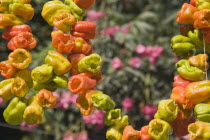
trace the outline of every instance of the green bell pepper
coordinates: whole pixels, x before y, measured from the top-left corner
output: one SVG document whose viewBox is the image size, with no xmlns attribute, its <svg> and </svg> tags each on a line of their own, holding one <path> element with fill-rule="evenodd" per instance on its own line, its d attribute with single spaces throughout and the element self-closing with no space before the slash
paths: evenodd
<svg viewBox="0 0 210 140">
<path fill-rule="evenodd" d="M 194 114 L 197 119 L 197 120 L 210 123 L 210 104 L 208 104 L 200 103 L 196 105 L 194 109 Z"/>
<path fill-rule="evenodd" d="M 33 82 L 33 87 L 36 91 L 40 91 L 42 89 L 46 89 L 50 91 L 55 91 L 57 89 L 56 84 L 54 81 L 49 82 L 45 83 L 41 83 L 34 81 Z"/>
<path fill-rule="evenodd" d="M 209 9 L 210 9 L 210 1 L 208 0 L 196 0 L 196 6 L 198 10 Z"/>
<path fill-rule="evenodd" d="M 13 96 L 12 91 L 11 90 L 14 79 L 15 78 L 10 78 L 12 79 L 7 79 L 0 82 L 0 95 L 3 99 L 5 101 L 10 100 Z"/>
<path fill-rule="evenodd" d="M 54 81 L 57 87 L 62 88 L 66 88 L 68 84 L 68 77 L 64 76 L 66 75 L 63 75 L 59 76 L 54 76 L 52 80 L 53 81 Z"/>
<path fill-rule="evenodd" d="M 104 124 L 108 126 L 110 126 L 118 123 L 121 119 L 122 118 L 121 113 L 121 109 L 116 109 L 107 111 L 106 112 L 104 116 Z"/>
</svg>

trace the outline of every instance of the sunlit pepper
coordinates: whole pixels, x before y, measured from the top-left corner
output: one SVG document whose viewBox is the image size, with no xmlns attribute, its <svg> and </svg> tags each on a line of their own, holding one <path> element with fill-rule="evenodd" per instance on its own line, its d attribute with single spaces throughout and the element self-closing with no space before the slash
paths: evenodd
<svg viewBox="0 0 210 140">
<path fill-rule="evenodd" d="M 41 89 L 43 90 L 40 90 L 38 94 L 36 94 L 36 100 L 40 106 L 44 107 L 45 108 L 54 108 L 56 104 L 57 100 L 57 97 L 55 96 L 53 96 L 52 92 L 45 89 Z"/>
<path fill-rule="evenodd" d="M 13 95 L 19 97 L 23 97 L 29 92 L 29 88 L 25 81 L 21 78 L 17 76 L 18 77 L 14 78 L 12 85 L 11 91 Z"/>
<path fill-rule="evenodd" d="M 91 100 L 91 96 L 96 93 L 98 92 L 94 90 L 90 90 L 86 92 L 86 94 L 81 95 L 78 97 L 77 97 L 76 101 L 76 105 L 79 109 L 81 113 L 82 114 L 86 116 L 90 115 L 95 109 Z"/>
<path fill-rule="evenodd" d="M 193 140 L 209 140 L 210 138 L 210 130 L 209 132 L 210 128 L 210 123 L 208 123 L 200 121 L 196 121 L 196 122 L 191 124 L 188 126 L 188 130 L 190 134 L 190 138 L 188 139 Z"/>
<path fill-rule="evenodd" d="M 68 84 L 68 77 L 64 76 L 66 75 L 60 75 L 62 76 L 57 76 L 53 77 L 52 81 L 55 82 L 56 86 L 60 88 L 66 88 Z"/>
<path fill-rule="evenodd" d="M 134 129 L 131 125 L 128 125 L 124 128 L 123 133 L 122 140 L 139 140 L 139 132 Z"/>
<path fill-rule="evenodd" d="M 186 91 L 187 90 L 183 87 L 174 87 L 172 91 L 172 94 L 170 95 L 170 99 L 174 100 L 181 108 L 186 109 L 190 109 L 194 107 L 196 105 L 194 104 L 190 101 L 190 100 L 185 97 Z"/>
<path fill-rule="evenodd" d="M 65 33 L 63 31 L 59 30 L 55 31 L 52 31 L 51 34 L 52 39 L 53 37 L 53 36 L 57 34 L 58 33 Z"/>
<path fill-rule="evenodd" d="M 54 71 L 56 75 L 61 75 L 65 74 L 70 71 L 71 67 L 72 67 L 71 64 L 66 57 L 65 57 L 61 54 L 56 51 L 51 50 L 47 52 L 49 53 L 48 54 L 46 58 L 45 59 L 45 63 L 47 63 L 47 64 L 52 66 Z"/>
<path fill-rule="evenodd" d="M 42 83 L 49 81 L 53 76 L 53 67 L 46 64 L 44 64 L 42 65 L 37 67 L 32 70 L 31 75 L 32 79 L 37 82 Z"/>
<path fill-rule="evenodd" d="M 195 51 L 195 46 L 190 39 L 190 38 L 180 35 L 178 35 L 174 36 L 171 40 L 171 48 L 174 53 L 178 56 L 190 56 L 194 54 L 196 50 Z"/>
<path fill-rule="evenodd" d="M 86 9 L 90 9 L 91 7 L 95 2 L 95 0 L 72 0 L 80 7 Z"/>
<path fill-rule="evenodd" d="M 71 30 L 71 26 L 75 24 L 76 22 L 76 21 L 74 17 L 74 16 L 69 13 L 61 13 L 61 14 L 53 18 L 53 25 L 58 29 L 64 32 L 67 32 Z"/>
<path fill-rule="evenodd" d="M 210 14 L 210 9 L 203 9 L 203 10 L 195 12 L 193 17 L 194 21 L 194 26 L 196 29 L 209 28 L 210 26 L 209 16 Z"/>
<path fill-rule="evenodd" d="M 209 66 L 208 61 L 208 55 L 206 54 L 197 54 L 199 55 L 189 57 L 188 60 L 191 66 L 194 66 L 204 71 L 206 71 L 207 70 Z"/>
<path fill-rule="evenodd" d="M 32 61 L 32 55 L 31 53 L 24 49 L 17 49 L 15 50 L 9 54 L 8 59 L 14 67 L 15 67 L 19 69 L 23 69 L 27 68 Z"/>
<path fill-rule="evenodd" d="M 148 132 L 149 128 L 149 126 L 147 125 L 145 126 L 143 126 L 140 131 L 140 140 L 155 140 L 153 139 L 152 139 Z"/>
<path fill-rule="evenodd" d="M 0 12 L 0 28 L 4 28 L 12 26 L 19 25 L 23 24 L 23 20 L 12 14 L 1 14 Z"/>
<path fill-rule="evenodd" d="M 23 79 L 27 84 L 29 88 L 32 88 L 33 86 L 33 79 L 31 77 L 31 70 L 29 69 L 25 69 L 17 71 L 13 77 L 17 77 L 17 76 Z"/>
<path fill-rule="evenodd" d="M 192 82 L 187 80 L 186 80 L 181 77 L 180 75 L 178 75 L 174 76 L 173 88 L 174 87 L 184 87 L 184 88 L 190 83 Z"/>
<path fill-rule="evenodd" d="M 0 9 L 0 13 L 8 13 L 9 5 L 14 2 L 12 1 L 14 0 L 1 0 Z"/>
<path fill-rule="evenodd" d="M 186 3 L 185 2 L 182 6 L 181 10 L 177 13 L 177 15 L 176 22 L 180 24 L 192 24 L 194 23 L 193 16 L 194 14 L 197 10 L 198 9 L 190 4 Z"/>
<path fill-rule="evenodd" d="M 198 10 L 209 9 L 210 9 L 210 1 L 208 0 L 194 0 L 198 9 Z"/>
<path fill-rule="evenodd" d="M 199 81 L 204 79 L 206 73 L 204 72 L 200 69 L 196 67 L 190 66 L 190 64 L 188 60 L 183 59 L 181 60 L 180 61 L 176 63 L 177 71 L 181 77 L 183 77 L 185 79 L 192 81 Z"/>
<path fill-rule="evenodd" d="M 88 55 L 92 48 L 91 43 L 89 40 L 86 40 L 80 37 L 77 37 L 75 40 L 75 46 L 72 50 L 71 52 L 74 53 L 82 53 L 83 54 Z"/>
<path fill-rule="evenodd" d="M 77 3 L 76 5 L 75 2 L 71 0 L 65 0 L 65 3 L 70 7 L 71 13 L 76 19 L 80 21 L 80 20 L 84 19 L 83 18 L 86 14 L 86 13 L 85 9 L 83 9 L 78 6 L 77 7 Z M 85 4 L 87 4 L 86 2 Z"/>
<path fill-rule="evenodd" d="M 186 88 L 186 90 L 185 97 L 192 102 L 192 103 L 197 104 L 206 100 L 210 97 L 210 81 L 208 80 L 203 80 L 205 81 L 194 82 L 190 83 Z"/>
<path fill-rule="evenodd" d="M 3 99 L 5 101 L 10 100 L 13 96 L 13 95 L 11 91 L 12 85 L 14 80 L 12 77 L 11 79 L 7 79 L 0 82 L 0 95 Z"/>
<path fill-rule="evenodd" d="M 88 21 L 78 21 L 73 27 L 73 28 L 72 32 L 71 32 L 73 36 L 77 37 L 81 37 L 85 39 L 93 39 L 95 38 L 96 30 L 96 24 L 93 23 Z"/>
<path fill-rule="evenodd" d="M 166 120 L 164 121 L 170 122 L 172 121 L 177 117 L 179 109 L 178 106 L 174 100 L 169 99 L 167 100 L 161 100 L 158 104 L 158 109 L 154 117 L 154 118 L 159 119 Z"/>
<path fill-rule="evenodd" d="M 17 97 L 13 98 L 5 110 L 4 109 L 3 116 L 4 118 L 7 123 L 11 125 L 18 125 L 22 123 L 23 121 L 23 114 L 25 110 L 25 109 L 27 106 L 27 100 L 24 98 L 20 98 Z"/>
<path fill-rule="evenodd" d="M 54 1 L 50 1 L 44 4 L 41 14 L 44 19 L 46 20 L 49 25 L 53 26 L 53 22 L 54 18 L 58 16 L 63 13 L 69 13 L 71 12 L 71 8 L 68 6 L 64 4 L 60 1 L 56 1 L 58 0 Z"/>
<path fill-rule="evenodd" d="M 122 118 L 121 113 L 121 109 L 115 109 L 107 111 L 106 112 L 104 116 L 104 123 L 105 125 L 110 126 L 118 123 L 121 119 Z"/>
<path fill-rule="evenodd" d="M 210 123 L 210 104 L 200 103 L 196 105 L 194 109 L 194 114 L 197 120 Z"/>
<path fill-rule="evenodd" d="M 6 60 L 8 61 L 4 61 L 0 62 L 0 75 L 1 75 L 6 78 L 10 78 L 16 73 L 18 69 L 11 64 L 10 61 Z"/>
<path fill-rule="evenodd" d="M 202 29 L 201 29 L 205 43 L 208 43 L 209 45 L 210 41 L 210 28 L 204 28 Z"/>
<path fill-rule="evenodd" d="M 78 69 L 80 73 L 87 72 L 98 73 L 96 72 L 100 71 L 101 66 L 100 68 L 100 66 L 102 62 L 102 57 L 101 59 L 100 55 L 96 54 L 91 54 L 91 55 L 83 57 L 79 62 L 78 65 Z"/>
<path fill-rule="evenodd" d="M 112 126 L 107 130 L 106 134 L 106 138 L 109 140 L 121 140 L 122 138 L 124 127 L 128 125 L 128 116 L 126 115 L 122 117 L 120 121 L 116 124 Z"/>
<path fill-rule="evenodd" d="M 24 32 L 32 32 L 30 26 L 25 24 L 21 25 L 18 25 L 5 28 L 4 33 L 3 31 L 2 38 L 8 40 L 9 40 L 18 35 L 19 33 Z"/>
<path fill-rule="evenodd" d="M 37 42 L 35 38 L 34 38 L 32 33 L 28 32 L 22 32 L 20 33 L 14 37 L 8 42 L 7 46 L 9 50 L 14 50 L 18 48 L 20 48 L 28 50 L 32 49 L 36 46 Z"/>
<path fill-rule="evenodd" d="M 34 90 L 39 91 L 43 89 L 45 89 L 53 92 L 54 91 L 57 89 L 56 84 L 56 83 L 52 81 L 50 82 L 45 83 L 41 83 L 34 81 L 33 82 L 33 86 Z"/>
<path fill-rule="evenodd" d="M 35 124 L 40 124 L 42 122 L 44 114 L 43 109 L 38 103 L 36 100 L 35 96 L 31 96 L 33 97 L 30 97 L 28 101 L 28 105 L 25 110 L 23 116 L 25 122 L 30 125 Z"/>
<path fill-rule="evenodd" d="M 106 111 L 114 109 L 115 105 L 115 103 L 108 95 L 104 94 L 100 91 L 99 91 L 97 92 L 95 93 L 97 94 L 92 95 L 91 99 L 93 104 L 98 110 L 102 110 Z"/>
<path fill-rule="evenodd" d="M 173 130 L 169 123 L 163 120 L 159 119 L 154 119 L 150 121 L 149 124 L 149 128 L 148 132 L 151 137 L 156 140 L 169 140 L 169 135 L 172 134 Z"/>
<path fill-rule="evenodd" d="M 74 39 L 70 34 L 58 33 L 56 34 L 52 37 L 52 46 L 60 53 L 69 53 L 73 48 L 75 46 Z"/>
</svg>

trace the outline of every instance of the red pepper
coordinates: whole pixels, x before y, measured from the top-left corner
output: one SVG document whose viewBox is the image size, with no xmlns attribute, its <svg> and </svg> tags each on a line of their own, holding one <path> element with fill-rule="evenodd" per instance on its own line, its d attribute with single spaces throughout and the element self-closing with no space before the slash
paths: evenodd
<svg viewBox="0 0 210 140">
<path fill-rule="evenodd" d="M 134 129 L 131 125 L 128 125 L 124 128 L 123 133 L 122 140 L 138 140 L 139 138 L 139 132 Z"/>
<path fill-rule="evenodd" d="M 195 12 L 193 17 L 194 21 L 194 27 L 198 29 L 207 28 L 209 28 L 210 27 L 210 23 L 209 19 L 210 15 L 210 9 L 203 9 L 203 10 Z"/>
<path fill-rule="evenodd" d="M 155 140 L 153 139 L 152 139 L 148 132 L 149 126 L 147 125 L 145 126 L 143 126 L 140 131 L 140 140 Z"/>
<path fill-rule="evenodd" d="M 196 7 L 196 0 L 190 0 L 190 4 L 195 7 Z"/>
<path fill-rule="evenodd" d="M 11 78 L 17 71 L 18 69 L 12 65 L 10 61 L 6 60 L 8 61 L 2 61 L 0 64 L 0 73 L 3 77 L 7 78 Z"/>
<path fill-rule="evenodd" d="M 77 37 L 75 40 L 75 46 L 72 50 L 71 52 L 74 53 L 81 53 L 86 55 L 92 50 L 92 46 L 90 41 L 88 40 L 86 40 L 80 37 Z"/>
<path fill-rule="evenodd" d="M 81 8 L 88 9 L 92 8 L 91 7 L 95 2 L 95 0 L 72 0 Z"/>
<path fill-rule="evenodd" d="M 183 79 L 180 75 L 176 75 L 175 77 L 174 75 L 174 80 L 173 87 L 184 87 L 184 88 L 189 84 L 192 82 L 185 79 Z"/>
</svg>

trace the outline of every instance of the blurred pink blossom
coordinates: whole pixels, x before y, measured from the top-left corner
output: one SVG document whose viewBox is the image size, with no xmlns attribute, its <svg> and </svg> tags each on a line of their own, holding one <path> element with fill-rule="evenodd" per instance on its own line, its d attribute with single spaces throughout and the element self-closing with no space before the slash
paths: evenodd
<svg viewBox="0 0 210 140">
<path fill-rule="evenodd" d="M 20 127 L 23 129 L 33 129 L 39 126 L 36 124 L 32 125 L 28 125 L 24 120 L 24 122 L 20 124 Z"/>
<path fill-rule="evenodd" d="M 146 52 L 146 47 L 144 45 L 140 44 L 138 45 L 137 46 L 135 50 L 136 53 L 141 54 L 145 54 Z"/>
<path fill-rule="evenodd" d="M 80 132 L 76 139 L 77 140 L 89 140 L 88 135 L 89 134 L 85 131 L 81 131 L 83 132 Z"/>
<path fill-rule="evenodd" d="M 114 57 L 111 62 L 111 66 L 115 69 L 118 70 L 122 68 L 123 66 L 122 62 L 119 57 Z"/>
<path fill-rule="evenodd" d="M 3 98 L 1 96 L 0 98 L 0 104 L 3 104 L 4 102 Z"/>
<path fill-rule="evenodd" d="M 116 25 L 115 26 L 111 26 L 107 28 L 100 31 L 101 34 L 105 35 L 114 36 L 115 33 L 120 30 L 120 26 Z"/>
<path fill-rule="evenodd" d="M 133 100 L 131 98 L 127 97 L 123 99 L 125 100 L 122 101 L 122 108 L 125 110 L 129 111 L 133 109 Z"/>
<path fill-rule="evenodd" d="M 132 57 L 134 58 L 130 58 L 128 63 L 129 63 L 130 66 L 134 68 L 139 68 L 141 65 L 141 61 L 139 57 Z"/>
<path fill-rule="evenodd" d="M 87 18 L 90 20 L 96 21 L 95 20 L 103 18 L 105 15 L 105 13 L 101 11 L 89 10 L 87 13 Z"/>
<path fill-rule="evenodd" d="M 85 131 L 81 131 L 80 133 L 76 134 L 71 131 L 69 131 L 64 135 L 62 140 L 89 140 L 88 135 L 89 134 Z"/>
<path fill-rule="evenodd" d="M 129 33 L 130 29 L 130 26 L 124 26 L 122 27 L 121 28 L 122 32 L 125 34 Z"/>
<path fill-rule="evenodd" d="M 143 112 L 145 115 L 146 116 L 144 116 L 146 120 L 150 120 L 154 118 L 154 115 L 157 111 L 157 107 L 156 106 L 152 106 L 146 105 L 145 107 L 144 105 Z"/>
</svg>

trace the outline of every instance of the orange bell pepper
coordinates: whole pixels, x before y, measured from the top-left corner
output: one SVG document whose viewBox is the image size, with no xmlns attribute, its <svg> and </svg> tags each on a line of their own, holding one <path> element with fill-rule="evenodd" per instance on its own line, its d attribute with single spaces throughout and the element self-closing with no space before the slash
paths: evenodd
<svg viewBox="0 0 210 140">
<path fill-rule="evenodd" d="M 192 82 L 190 81 L 189 81 L 183 78 L 179 75 L 178 75 L 174 76 L 173 88 L 174 87 L 184 87 L 184 88 L 190 83 Z"/>
<path fill-rule="evenodd" d="M 140 140 L 154 140 L 153 137 L 152 139 L 148 132 L 149 126 L 147 125 L 145 126 L 143 126 L 140 131 Z"/>
<path fill-rule="evenodd" d="M 134 129 L 131 125 L 128 125 L 124 128 L 123 133 L 122 140 L 138 140 L 139 138 L 139 132 Z"/>
<path fill-rule="evenodd" d="M 196 7 L 196 0 L 190 0 L 190 4 L 195 7 Z"/>
<path fill-rule="evenodd" d="M 203 10 L 195 12 L 193 17 L 194 21 L 194 27 L 198 29 L 207 28 L 209 28 L 210 26 L 209 16 L 210 14 L 210 9 L 203 9 Z"/>
<path fill-rule="evenodd" d="M 17 71 L 18 69 L 12 65 L 10 61 L 6 60 L 8 61 L 2 61 L 0 64 L 0 73 L 3 77 L 7 78 L 11 78 Z"/>
<path fill-rule="evenodd" d="M 74 53 L 81 53 L 86 55 L 91 51 L 92 47 L 91 42 L 88 40 L 86 40 L 80 37 L 77 37 L 75 40 L 75 46 L 72 50 L 71 52 Z"/>
<path fill-rule="evenodd" d="M 92 8 L 91 7 L 95 2 L 95 0 L 72 0 L 81 8 L 88 9 Z"/>
<path fill-rule="evenodd" d="M 202 70 L 205 71 L 209 68 L 208 59 L 208 55 L 206 54 L 197 54 L 199 55 L 189 57 L 188 60 L 191 66 L 193 66 L 197 67 Z"/>
</svg>

